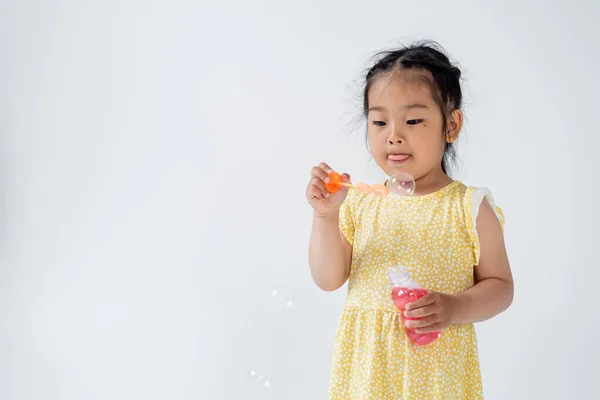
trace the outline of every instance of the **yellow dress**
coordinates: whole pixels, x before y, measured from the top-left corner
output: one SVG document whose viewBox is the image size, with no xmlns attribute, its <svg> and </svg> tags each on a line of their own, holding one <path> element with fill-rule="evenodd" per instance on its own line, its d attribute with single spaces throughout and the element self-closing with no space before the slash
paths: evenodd
<svg viewBox="0 0 600 400">
<path fill-rule="evenodd" d="M 352 261 L 347 298 L 336 335 L 331 368 L 328 400 L 363 400 L 367 399 L 418 400 L 483 399 L 475 329 L 473 324 L 454 325 L 443 331 L 440 338 L 427 346 L 417 346 L 407 338 L 397 310 L 391 299 L 391 286 L 387 274 L 388 268 L 399 265 L 406 266 L 414 281 L 427 289 L 452 294 L 467 290 L 474 285 L 474 268 L 478 264 L 480 247 L 476 229 L 476 219 L 479 207 L 484 198 L 493 206 L 503 228 L 504 218 L 488 190 L 469 187 L 456 181 L 429 195 L 406 197 L 380 197 L 351 190 L 340 209 L 340 229 L 353 248 Z"/>
</svg>

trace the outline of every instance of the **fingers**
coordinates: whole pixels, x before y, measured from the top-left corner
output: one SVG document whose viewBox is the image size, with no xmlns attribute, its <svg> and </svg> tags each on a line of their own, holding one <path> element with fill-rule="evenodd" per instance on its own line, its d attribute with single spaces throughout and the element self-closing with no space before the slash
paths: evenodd
<svg viewBox="0 0 600 400">
<path fill-rule="evenodd" d="M 329 198 L 330 194 L 327 190 L 323 181 L 319 178 L 314 177 L 310 182 L 307 192 L 307 196 L 314 198 L 320 199 L 325 198 Z"/>
<path fill-rule="evenodd" d="M 433 292 L 431 292 L 412 302 L 407 303 L 405 307 L 407 311 L 408 310 L 414 310 L 423 307 L 428 306 L 435 303 L 437 299 L 437 293 Z"/>
<path fill-rule="evenodd" d="M 332 183 L 329 175 L 335 171 L 325 162 L 322 162 L 315 166 L 311 170 L 311 178 L 307 192 L 307 196 L 309 199 L 313 198 L 320 199 L 332 197 L 332 193 L 337 193 L 339 190 L 342 194 L 347 188 L 338 184 L 332 185 L 331 184 L 328 191 L 328 184 Z M 342 183 L 350 183 L 350 175 L 346 173 L 340 175 Z"/>
<path fill-rule="evenodd" d="M 429 315 L 429 316 L 418 319 L 412 320 L 405 320 L 404 324 L 407 328 L 414 329 L 418 329 L 430 326 L 431 325 L 436 323 L 441 322 L 441 320 L 438 314 L 433 314 L 435 315 Z"/>
<path fill-rule="evenodd" d="M 442 322 L 437 322 L 428 326 L 416 329 L 415 330 L 416 333 L 420 334 L 424 334 L 428 333 L 437 332 L 444 330 L 444 326 Z"/>
<path fill-rule="evenodd" d="M 434 314 L 438 311 L 438 307 L 434 304 L 427 305 L 427 306 L 416 308 L 418 309 L 406 310 L 403 315 L 407 318 L 421 318 L 430 316 Z"/>
<path fill-rule="evenodd" d="M 329 174 L 333 172 L 333 170 L 329 165 L 324 162 L 321 162 L 319 165 L 320 168 L 324 170 L 327 174 Z"/>
<path fill-rule="evenodd" d="M 440 331 L 444 330 L 451 322 L 452 304 L 448 302 L 448 297 L 442 293 L 434 292 L 430 292 L 413 302 L 407 303 L 406 308 L 403 314 L 403 321 L 406 328 L 415 330 L 416 333 L 422 334 Z"/>
<path fill-rule="evenodd" d="M 310 185 L 306 193 L 307 199 L 322 199 L 325 197 L 321 190 L 317 187 L 313 185 Z"/>
<path fill-rule="evenodd" d="M 328 178 L 329 173 L 327 171 L 328 169 L 321 167 L 321 165 L 325 165 L 326 167 L 326 164 L 322 163 L 318 165 L 320 166 L 316 166 L 311 169 L 311 178 L 317 178 L 321 179 L 324 183 L 329 183 L 329 176 Z"/>
<path fill-rule="evenodd" d="M 321 162 L 316 166 L 311 169 L 311 180 L 309 184 L 309 188 L 307 191 L 307 195 L 311 197 L 320 199 L 325 198 L 329 198 L 330 194 L 327 189 L 325 184 L 330 183 L 330 179 L 328 175 L 333 172 L 332 168 L 325 162 Z"/>
</svg>

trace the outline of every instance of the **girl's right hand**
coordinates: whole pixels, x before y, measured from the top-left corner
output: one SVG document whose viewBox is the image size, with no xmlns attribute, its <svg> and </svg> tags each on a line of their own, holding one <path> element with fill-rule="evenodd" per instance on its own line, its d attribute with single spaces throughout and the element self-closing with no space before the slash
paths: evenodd
<svg viewBox="0 0 600 400">
<path fill-rule="evenodd" d="M 344 201 L 347 195 L 349 187 L 344 186 L 340 186 L 339 190 L 334 193 L 330 193 L 325 187 L 325 183 L 329 183 L 329 179 L 328 174 L 334 171 L 325 163 L 323 162 L 311 169 L 311 179 L 307 187 L 306 196 L 309 203 L 313 208 L 316 215 L 323 216 L 330 216 L 338 213 L 341 205 Z M 341 175 L 343 183 L 350 183 L 350 176 L 345 173 Z"/>
</svg>

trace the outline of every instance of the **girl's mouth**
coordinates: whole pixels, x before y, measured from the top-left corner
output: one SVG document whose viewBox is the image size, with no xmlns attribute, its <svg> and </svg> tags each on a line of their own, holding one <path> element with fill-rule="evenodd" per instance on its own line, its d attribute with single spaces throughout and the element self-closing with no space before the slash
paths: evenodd
<svg viewBox="0 0 600 400">
<path fill-rule="evenodd" d="M 401 164 L 406 162 L 410 157 L 410 155 L 406 154 L 390 154 L 392 155 L 388 155 L 388 159 L 391 163 L 396 164 Z"/>
</svg>

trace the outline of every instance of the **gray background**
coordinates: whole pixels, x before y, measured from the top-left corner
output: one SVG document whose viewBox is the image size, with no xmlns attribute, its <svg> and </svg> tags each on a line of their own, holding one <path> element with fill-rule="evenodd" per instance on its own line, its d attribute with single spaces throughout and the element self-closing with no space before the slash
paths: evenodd
<svg viewBox="0 0 600 400">
<path fill-rule="evenodd" d="M 506 239 L 517 286 L 513 308 L 495 319 L 477 325 L 486 399 L 597 399 L 598 325 L 597 191 L 598 165 L 591 160 L 598 147 L 599 2 L 595 1 L 544 2 L 408 1 L 199 2 L 195 1 L 0 1 L 0 399 L 325 399 L 333 338 L 346 291 L 321 293 L 310 280 L 306 253 L 311 220 L 304 194 L 310 167 L 322 160 L 366 183 L 382 179 L 366 150 L 360 125 L 355 124 L 360 74 L 373 52 L 418 38 L 436 38 L 464 68 L 467 124 L 459 142 L 461 163 L 455 176 L 467 184 L 490 187 L 507 217 Z M 274 310 L 271 293 L 275 288 L 293 301 L 294 309 Z M 247 377 L 252 369 L 273 379 L 269 390 Z"/>
</svg>

